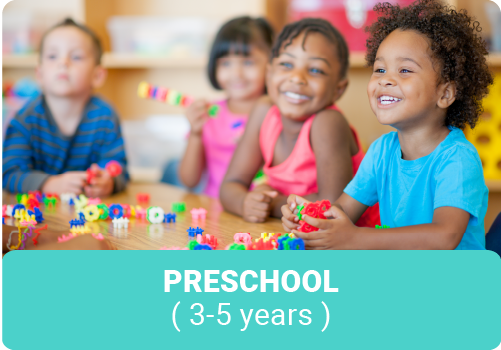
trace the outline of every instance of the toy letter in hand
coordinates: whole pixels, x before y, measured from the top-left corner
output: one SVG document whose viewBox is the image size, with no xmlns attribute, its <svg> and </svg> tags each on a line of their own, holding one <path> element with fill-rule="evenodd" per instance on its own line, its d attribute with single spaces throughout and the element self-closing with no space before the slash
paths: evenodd
<svg viewBox="0 0 501 350">
<path fill-rule="evenodd" d="M 122 172 L 122 167 L 119 162 L 115 161 L 116 160 L 111 160 L 106 164 L 105 169 L 109 174 L 111 177 L 115 177 L 121 174 Z M 87 169 L 87 183 L 91 183 L 91 180 L 97 176 L 97 171 L 91 168 Z"/>
<path fill-rule="evenodd" d="M 331 207 L 331 203 L 327 200 L 318 201 L 313 203 L 309 203 L 304 206 L 305 207 L 297 213 L 301 215 L 307 215 L 314 218 L 326 219 L 323 213 Z M 301 219 L 300 224 L 298 231 L 303 232 L 309 232 L 318 231 L 318 228 L 312 226 Z"/>
<path fill-rule="evenodd" d="M 141 82 L 138 87 L 138 96 L 145 99 L 149 98 L 175 106 L 187 107 L 194 101 L 193 97 L 187 95 L 183 95 L 177 91 L 169 89 L 163 87 L 159 87 L 151 85 L 146 82 Z M 212 118 L 216 117 L 219 110 L 219 105 L 210 105 L 207 111 L 208 116 Z"/>
</svg>

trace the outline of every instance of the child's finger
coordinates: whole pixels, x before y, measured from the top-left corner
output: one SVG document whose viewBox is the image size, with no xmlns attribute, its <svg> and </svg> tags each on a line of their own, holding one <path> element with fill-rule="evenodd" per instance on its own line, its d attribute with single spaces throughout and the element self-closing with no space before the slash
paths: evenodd
<svg viewBox="0 0 501 350">
<path fill-rule="evenodd" d="M 332 227 L 333 220 L 313 218 L 307 215 L 303 215 L 302 218 L 305 222 L 313 226 L 322 230 L 327 229 Z"/>
<path fill-rule="evenodd" d="M 299 227 L 300 226 L 288 220 L 283 217 L 282 218 L 282 226 L 285 228 L 286 232 L 290 232 L 293 230 L 297 230 Z"/>
</svg>

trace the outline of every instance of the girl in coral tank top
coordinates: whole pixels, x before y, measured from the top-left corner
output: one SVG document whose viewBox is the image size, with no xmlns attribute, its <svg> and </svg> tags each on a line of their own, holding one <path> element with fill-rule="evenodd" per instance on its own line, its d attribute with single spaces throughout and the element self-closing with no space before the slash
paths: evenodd
<svg viewBox="0 0 501 350">
<path fill-rule="evenodd" d="M 339 197 L 356 172 L 364 155 L 355 131 L 334 104 L 344 92 L 348 84 L 346 76 L 348 68 L 348 48 L 342 35 L 327 21 L 307 18 L 288 25 L 284 28 L 273 48 L 271 61 L 268 66 L 267 81 L 268 96 L 262 97 L 251 114 L 243 137 L 235 152 L 220 190 L 220 199 L 225 209 L 251 222 L 264 222 L 268 216 L 281 217 L 281 206 L 286 203 L 288 194 L 296 194 L 313 201 L 327 199 L 333 202 Z M 361 226 L 373 226 L 379 223 L 378 208 L 371 207 L 356 223 Z M 249 190 L 253 178 L 261 166 L 266 177 L 266 182 Z"/>
</svg>

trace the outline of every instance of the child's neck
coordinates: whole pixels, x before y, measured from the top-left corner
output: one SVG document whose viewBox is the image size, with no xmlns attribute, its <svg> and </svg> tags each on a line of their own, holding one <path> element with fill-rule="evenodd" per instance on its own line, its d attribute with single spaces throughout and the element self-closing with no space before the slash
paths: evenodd
<svg viewBox="0 0 501 350">
<path fill-rule="evenodd" d="M 68 136 L 74 135 L 79 124 L 82 118 L 83 112 L 91 94 L 90 93 L 72 97 L 63 97 L 46 94 L 45 99 L 54 119 L 62 134 Z"/>
<path fill-rule="evenodd" d="M 228 98 L 227 103 L 228 108 L 231 113 L 235 114 L 248 115 L 251 113 L 252 109 L 259 98 L 260 97 L 255 97 L 257 98 L 241 99 L 236 99 Z"/>
<path fill-rule="evenodd" d="M 402 159 L 407 160 L 415 160 L 428 155 L 433 152 L 438 145 L 446 138 L 450 131 L 447 126 L 443 125 L 440 126 L 427 124 L 419 127 L 408 130 L 398 130 L 398 134 L 402 155 Z"/>
</svg>

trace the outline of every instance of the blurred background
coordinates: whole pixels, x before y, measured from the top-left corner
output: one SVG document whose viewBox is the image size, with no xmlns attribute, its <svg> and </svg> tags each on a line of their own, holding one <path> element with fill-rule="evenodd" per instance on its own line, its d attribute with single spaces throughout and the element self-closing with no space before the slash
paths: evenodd
<svg viewBox="0 0 501 350">
<path fill-rule="evenodd" d="M 142 81 L 174 89 L 186 94 L 209 99 L 221 97 L 220 93 L 211 88 L 206 75 L 207 53 L 219 25 L 233 17 L 244 15 L 267 17 L 278 32 L 287 23 L 303 17 L 320 17 L 330 20 L 345 36 L 350 48 L 349 88 L 338 104 L 351 124 L 356 128 L 365 147 L 392 128 L 380 125 L 371 111 L 366 94 L 366 88 L 371 72 L 364 63 L 366 33 L 363 29 L 376 18 L 372 9 L 378 0 L 131 0 L 14 0 L 6 5 L 3 11 L 3 59 L 2 63 L 3 107 L 2 119 L 4 128 L 8 121 L 29 97 L 39 93 L 34 74 L 37 61 L 37 52 L 41 33 L 67 16 L 84 23 L 96 32 L 101 39 L 105 50 L 103 62 L 109 73 L 106 83 L 98 92 L 114 105 L 120 116 L 129 159 L 131 176 L 135 181 L 159 181 L 164 166 L 169 160 L 181 156 L 189 126 L 183 115 L 183 109 L 154 101 L 137 98 L 137 84 Z M 489 210 L 486 220 L 486 228 L 501 210 L 501 88 L 498 83 L 486 100 L 483 120 L 474 132 L 467 131 L 468 138 L 475 144 L 484 164 L 484 171 L 490 191 Z M 501 77 L 501 10 L 490 0 L 443 0 L 459 8 L 465 8 L 481 23 L 482 35 L 489 45 L 490 53 L 488 60 L 490 69 Z M 413 0 L 386 0 L 393 3 L 408 5 Z"/>
</svg>

